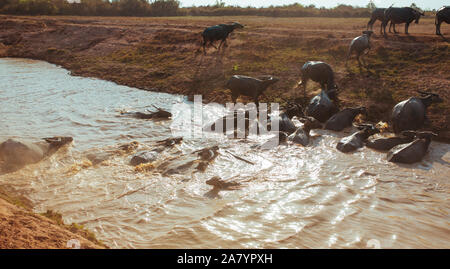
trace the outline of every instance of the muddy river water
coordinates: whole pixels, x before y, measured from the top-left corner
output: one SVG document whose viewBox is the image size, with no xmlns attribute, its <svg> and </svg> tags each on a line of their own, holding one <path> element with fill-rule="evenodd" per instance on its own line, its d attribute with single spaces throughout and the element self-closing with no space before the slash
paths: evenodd
<svg viewBox="0 0 450 269">
<path fill-rule="evenodd" d="M 73 77 L 67 70 L 42 61 L 2 58 L 0 62 L 0 141 L 12 138 L 35 140 L 51 136 L 73 136 L 74 143 L 41 162 L 12 173 L 0 175 L 0 184 L 26 196 L 33 202 L 35 211 L 40 212 L 50 209 L 61 213 L 66 223 L 77 222 L 95 232 L 98 238 L 113 248 L 364 248 L 378 244 L 382 248 L 450 248 L 450 181 L 450 145 L 432 141 L 429 152 L 421 162 L 413 165 L 397 165 L 386 161 L 386 154 L 365 148 L 349 154 L 340 153 L 335 147 L 338 140 L 355 130 L 347 130 L 340 133 L 318 130 L 312 132 L 315 137 L 310 147 L 283 145 L 265 151 L 254 146 L 264 138 L 236 139 L 211 139 L 185 138 L 182 143 L 167 151 L 161 152 L 158 158 L 175 162 L 196 150 L 215 145 L 220 145 L 219 155 L 203 172 L 184 167 L 179 172 L 166 175 L 155 170 L 138 171 L 129 163 L 132 153 L 117 152 L 118 145 L 138 141 L 141 149 L 151 149 L 155 142 L 172 136 L 172 121 L 141 120 L 120 114 L 124 111 L 137 111 L 154 110 L 152 105 L 174 111 L 174 119 L 185 113 L 182 108 L 193 106 L 182 96 L 148 92 L 96 79 Z M 212 198 L 204 195 L 213 188 L 204 182 L 214 176 L 241 183 L 239 189 L 219 192 L 220 197 Z M 107 159 L 99 164 L 91 164 L 86 156 L 111 152 Z M 206 121 L 216 119 L 223 109 L 216 108 L 203 111 Z M 239 160 L 229 153 L 243 157 L 250 162 Z"/>
</svg>

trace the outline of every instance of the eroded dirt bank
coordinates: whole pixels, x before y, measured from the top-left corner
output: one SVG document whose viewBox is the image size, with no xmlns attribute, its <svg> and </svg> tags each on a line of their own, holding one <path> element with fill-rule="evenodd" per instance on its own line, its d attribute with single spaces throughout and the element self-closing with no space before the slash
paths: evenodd
<svg viewBox="0 0 450 269">
<path fill-rule="evenodd" d="M 224 84 L 233 73 L 257 76 L 270 74 L 279 77 L 280 81 L 266 92 L 268 102 L 281 102 L 285 99 L 294 99 L 301 96 L 301 91 L 293 89 L 299 79 L 299 70 L 306 60 L 324 60 L 335 68 L 343 106 L 364 105 L 369 108 L 369 121 L 388 120 L 389 113 L 395 103 L 417 94 L 416 90 L 437 92 L 442 96 L 445 102 L 429 108 L 430 125 L 425 128 L 437 132 L 442 140 L 449 141 L 450 111 L 449 101 L 450 69 L 449 43 L 434 34 L 434 20 L 429 17 L 410 27 L 410 36 L 390 34 L 386 39 L 380 36 L 378 23 L 374 26 L 373 48 L 368 56 L 369 70 L 360 74 L 355 60 L 350 61 L 349 70 L 345 66 L 345 58 L 350 40 L 361 33 L 367 23 L 367 19 L 302 18 L 218 17 L 192 18 L 188 17 L 170 18 L 109 18 L 87 17 L 28 17 L 0 16 L 0 57 L 23 57 L 43 60 L 63 66 L 75 75 L 96 77 L 143 89 L 189 95 L 202 94 L 205 102 L 224 103 L 231 100 Z M 211 48 L 205 57 L 198 51 L 200 44 L 200 33 L 206 26 L 231 21 L 239 21 L 246 27 L 232 34 L 225 54 L 217 54 Z M 309 83 L 310 96 L 319 88 L 317 84 Z M 442 28 L 443 33 L 450 33 L 450 29 L 445 24 Z M 397 27 L 402 32 L 404 27 Z"/>
<path fill-rule="evenodd" d="M 47 212 L 46 216 L 34 213 L 30 210 L 22 199 L 9 195 L 6 190 L 0 189 L 0 249 L 49 249 L 74 248 L 105 248 L 89 232 L 81 230 L 78 226 L 74 225 L 69 226 L 61 223 L 60 215 L 51 212 Z"/>
</svg>

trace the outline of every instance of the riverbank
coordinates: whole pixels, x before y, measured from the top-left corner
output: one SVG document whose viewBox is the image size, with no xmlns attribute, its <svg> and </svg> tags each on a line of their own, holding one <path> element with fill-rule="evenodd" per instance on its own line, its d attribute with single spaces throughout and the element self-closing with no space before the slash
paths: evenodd
<svg viewBox="0 0 450 269">
<path fill-rule="evenodd" d="M 0 249 L 51 249 L 74 248 L 76 247 L 92 249 L 105 248 L 105 245 L 98 241 L 93 234 L 86 230 L 81 226 L 75 224 L 67 225 L 63 223 L 61 215 L 51 211 L 41 214 L 34 213 L 31 209 L 31 202 L 24 198 L 13 194 L 10 192 L 0 187 Z"/>
<path fill-rule="evenodd" d="M 187 95 L 202 94 L 204 102 L 224 103 L 231 101 L 229 92 L 225 87 L 226 80 L 233 74 L 243 74 L 252 76 L 269 75 L 278 76 L 281 80 L 266 92 L 268 98 L 261 101 L 282 103 L 284 99 L 294 99 L 301 96 L 300 90 L 293 89 L 299 79 L 300 68 L 306 60 L 322 60 L 331 64 L 335 70 L 343 107 L 363 105 L 369 108 L 369 121 L 387 121 L 392 108 L 397 102 L 416 95 L 416 90 L 437 92 L 444 99 L 443 103 L 431 106 L 428 113 L 431 124 L 425 128 L 438 133 L 441 141 L 450 141 L 450 96 L 448 89 L 450 83 L 449 44 L 440 37 L 434 35 L 434 19 L 428 18 L 410 27 L 410 36 L 392 34 L 386 39 L 379 35 L 378 22 L 375 26 L 375 35 L 372 39 L 373 47 L 367 58 L 370 71 L 360 74 L 355 59 L 350 62 L 348 70 L 344 65 L 349 42 L 365 28 L 366 19 L 310 18 L 213 17 L 138 18 L 98 17 L 34 17 L 0 16 L 0 24 L 3 30 L 0 36 L 0 57 L 22 57 L 43 60 L 60 65 L 71 71 L 73 75 L 99 78 L 142 89 Z M 212 48 L 204 58 L 200 50 L 200 33 L 206 26 L 229 21 L 239 21 L 246 27 L 232 34 L 224 54 L 218 55 Z M 309 96 L 317 92 L 318 84 L 309 83 Z M 443 25 L 443 33 L 450 31 Z"/>
</svg>

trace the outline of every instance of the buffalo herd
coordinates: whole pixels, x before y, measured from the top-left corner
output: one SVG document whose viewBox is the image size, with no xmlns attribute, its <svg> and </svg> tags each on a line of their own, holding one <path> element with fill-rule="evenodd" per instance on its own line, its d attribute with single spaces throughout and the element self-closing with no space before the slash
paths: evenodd
<svg viewBox="0 0 450 269">
<path fill-rule="evenodd" d="M 436 93 L 418 91 L 419 95 L 400 102 L 394 106 L 391 113 L 390 120 L 395 136 L 388 137 L 372 136 L 381 131 L 373 124 L 356 124 L 358 131 L 341 139 L 335 146 L 340 152 L 350 152 L 364 146 L 381 151 L 388 151 L 387 156 L 388 162 L 413 163 L 421 160 L 426 153 L 432 137 L 437 135 L 430 132 L 420 131 L 428 121 L 426 115 L 427 107 L 434 103 L 438 103 L 443 101 Z M 333 131 L 341 131 L 347 127 L 351 127 L 356 116 L 369 113 L 365 107 L 344 108 L 340 111 L 337 95 L 338 91 L 333 70 L 329 64 L 321 61 L 308 61 L 301 68 L 301 81 L 296 85 L 303 87 L 304 100 L 306 100 L 306 87 L 309 79 L 320 84 L 322 90 L 307 103 L 304 110 L 296 103 L 296 112 L 291 114 L 293 103 L 278 116 L 280 142 L 290 141 L 296 144 L 307 146 L 310 140 L 310 130 L 322 128 Z M 386 26 L 390 23 L 389 32 L 392 26 L 397 34 L 395 26 L 399 24 L 405 24 L 405 33 L 408 34 L 409 25 L 413 22 L 418 23 L 424 12 L 408 7 L 401 8 L 391 7 L 374 9 L 366 31 L 351 41 L 348 51 L 346 65 L 349 58 L 355 54 L 361 71 L 362 65 L 366 66 L 363 56 L 367 54 L 371 48 L 370 41 L 373 25 L 377 19 L 381 21 L 381 28 L 380 32 L 386 34 Z M 251 97 L 259 108 L 258 99 L 268 87 L 280 80 L 272 76 L 256 78 L 240 75 L 233 75 L 226 84 L 226 88 L 231 90 L 232 101 L 236 103 L 237 97 L 241 95 Z M 245 27 L 237 22 L 230 24 L 221 24 L 206 28 L 202 34 L 204 54 L 208 41 L 212 46 L 214 41 L 221 41 L 218 49 L 225 44 L 228 36 L 233 30 Z M 437 35 L 441 35 L 440 26 L 442 22 L 450 23 L 450 7 L 442 7 L 437 11 L 435 23 Z M 296 127 L 291 120 L 296 115 L 303 124 L 301 128 Z M 213 130 L 218 121 L 226 123 L 225 116 L 212 125 L 203 128 Z M 248 110 L 246 114 L 246 123 L 249 123 Z M 237 120 L 237 113 L 234 113 L 235 123 Z"/>
</svg>

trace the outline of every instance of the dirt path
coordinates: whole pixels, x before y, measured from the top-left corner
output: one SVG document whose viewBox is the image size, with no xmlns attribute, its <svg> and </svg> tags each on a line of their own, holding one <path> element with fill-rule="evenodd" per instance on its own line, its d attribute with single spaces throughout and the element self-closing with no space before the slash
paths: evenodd
<svg viewBox="0 0 450 269">
<path fill-rule="evenodd" d="M 438 92 L 443 98 L 445 103 L 432 106 L 429 110 L 431 125 L 425 128 L 438 132 L 441 140 L 450 141 L 450 63 L 449 43 L 434 34 L 434 19 L 422 19 L 419 25 L 411 25 L 409 37 L 404 34 L 390 35 L 386 39 L 379 35 L 379 24 L 374 25 L 373 48 L 367 58 L 369 69 L 360 74 L 355 60 L 350 61 L 350 69 L 345 68 L 345 60 L 350 40 L 364 31 L 368 19 L 302 18 L 225 17 L 132 18 L 70 17 L 26 17 L 0 16 L 0 56 L 21 57 L 43 60 L 63 66 L 75 75 L 95 77 L 143 89 L 188 95 L 201 94 L 205 102 L 225 103 L 231 101 L 229 92 L 224 86 L 229 77 L 235 74 L 241 74 L 253 76 L 274 75 L 281 80 L 266 92 L 268 102 L 280 102 L 284 99 L 294 99 L 302 94 L 294 88 L 299 78 L 300 68 L 306 60 L 322 60 L 331 64 L 335 70 L 343 106 L 365 105 L 369 110 L 369 121 L 387 121 L 392 107 L 398 102 L 415 95 L 417 90 Z M 231 21 L 239 21 L 246 27 L 232 34 L 224 54 L 217 54 L 212 47 L 204 57 L 200 51 L 200 33 L 206 26 Z M 311 95 L 319 86 L 310 82 L 309 91 Z M 450 27 L 443 25 L 442 32 L 450 36 Z"/>
</svg>

